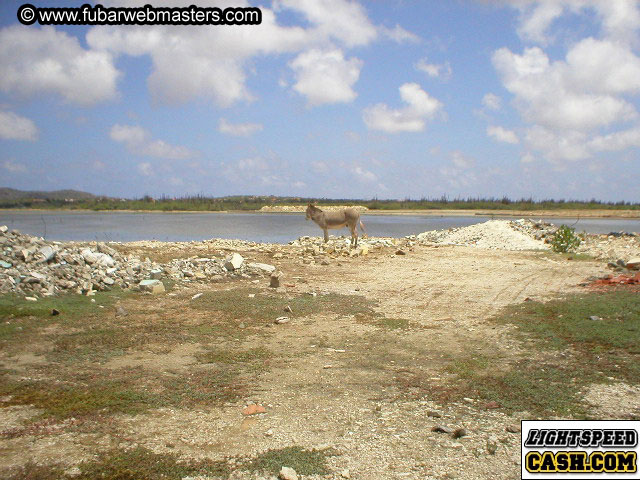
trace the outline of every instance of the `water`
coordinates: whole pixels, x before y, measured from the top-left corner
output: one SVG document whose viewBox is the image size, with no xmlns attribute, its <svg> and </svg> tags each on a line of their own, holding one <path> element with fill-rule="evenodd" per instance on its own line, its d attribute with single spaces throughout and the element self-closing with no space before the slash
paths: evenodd
<svg viewBox="0 0 640 480">
<path fill-rule="evenodd" d="M 313 222 L 305 220 L 304 214 L 213 213 L 149 213 L 111 212 L 105 213 L 83 212 L 18 212 L 0 211 L 0 224 L 27 234 L 44 237 L 48 240 L 103 241 L 119 241 L 124 242 L 141 240 L 186 241 L 224 238 L 273 243 L 286 243 L 304 235 L 321 236 L 322 232 Z M 465 226 L 486 221 L 492 217 L 478 216 L 373 215 L 362 216 L 368 234 L 374 236 L 401 237 L 430 230 Z M 558 225 L 565 224 L 575 227 L 577 232 L 604 233 L 624 231 L 629 232 L 640 232 L 640 219 L 602 219 L 550 218 L 539 217 Z M 348 229 L 330 231 L 331 234 L 348 235 Z M 516 217 L 496 216 L 501 219 L 512 219 Z"/>
</svg>

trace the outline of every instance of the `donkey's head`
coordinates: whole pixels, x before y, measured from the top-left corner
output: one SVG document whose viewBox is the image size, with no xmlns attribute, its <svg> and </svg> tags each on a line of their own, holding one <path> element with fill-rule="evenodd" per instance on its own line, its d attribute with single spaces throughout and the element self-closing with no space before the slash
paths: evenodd
<svg viewBox="0 0 640 480">
<path fill-rule="evenodd" d="M 312 218 L 312 217 L 315 212 L 319 211 L 321 210 L 311 203 L 309 203 L 306 210 L 306 220 L 308 220 Z"/>
</svg>

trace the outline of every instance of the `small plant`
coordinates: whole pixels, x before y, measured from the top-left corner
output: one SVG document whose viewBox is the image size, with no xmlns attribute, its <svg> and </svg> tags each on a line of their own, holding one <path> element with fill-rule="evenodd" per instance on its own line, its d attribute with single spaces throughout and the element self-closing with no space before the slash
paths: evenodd
<svg viewBox="0 0 640 480">
<path fill-rule="evenodd" d="M 562 224 L 554 234 L 551 241 L 551 245 L 554 252 L 565 253 L 575 250 L 581 244 L 581 240 L 575 233 L 575 229 Z"/>
</svg>

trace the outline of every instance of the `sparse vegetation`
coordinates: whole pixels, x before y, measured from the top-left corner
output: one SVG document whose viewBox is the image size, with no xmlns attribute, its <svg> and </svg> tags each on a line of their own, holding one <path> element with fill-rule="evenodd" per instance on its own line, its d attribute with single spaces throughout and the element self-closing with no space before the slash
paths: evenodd
<svg viewBox="0 0 640 480">
<path fill-rule="evenodd" d="M 457 376 L 458 383 L 438 391 L 441 398 L 450 400 L 473 395 L 485 402 L 498 402 L 500 407 L 510 412 L 527 411 L 536 415 L 586 415 L 586 408 L 579 399 L 578 392 L 589 384 L 608 382 L 610 378 L 616 378 L 631 384 L 640 384 L 640 297 L 634 292 L 621 291 L 573 296 L 548 302 L 528 302 L 508 309 L 493 321 L 515 325 L 530 352 L 525 358 L 507 366 L 504 359 L 477 355 L 454 358 L 446 369 Z M 404 377 L 406 387 L 429 389 L 429 384 L 416 384 L 417 378 Z M 557 352 L 562 354 L 559 361 Z"/>
<path fill-rule="evenodd" d="M 598 372 L 604 375 L 619 378 L 633 384 L 640 384 L 640 297 L 636 291 L 616 291 L 572 296 L 566 298 L 545 303 L 539 302 L 528 302 L 500 317 L 497 321 L 516 325 L 521 334 L 535 339 L 540 346 L 549 349 L 574 351 L 576 359 L 584 370 Z"/>
<path fill-rule="evenodd" d="M 282 295 L 249 288 L 238 288 L 240 289 L 212 291 L 207 292 L 199 298 L 192 302 L 192 308 L 209 311 L 216 311 L 230 320 L 244 319 L 254 324 L 262 322 L 271 322 L 279 316 L 300 317 L 318 312 L 329 312 L 341 315 L 354 315 L 358 314 L 370 316 L 376 315 L 373 309 L 374 302 L 362 296 L 350 295 L 331 294 L 314 296 L 306 294 L 298 295 L 291 298 L 286 298 Z M 286 313 L 283 309 L 287 306 L 291 307 L 291 313 Z"/>
<path fill-rule="evenodd" d="M 38 465 L 31 462 L 7 472 L 7 480 L 68 480 L 72 479 L 85 480 L 93 479 L 112 480 L 155 480 L 159 479 L 176 480 L 198 477 L 228 479 L 232 472 L 228 460 L 211 460 L 207 459 L 197 460 L 180 458 L 176 453 L 155 453 L 143 447 L 136 447 L 131 449 L 113 449 L 102 453 L 94 460 L 82 462 L 78 466 L 79 473 L 67 474 L 61 465 Z M 278 449 L 268 450 L 251 459 L 241 459 L 237 465 L 238 470 L 271 474 L 277 474 L 282 465 L 290 466 L 300 475 L 327 475 L 331 472 L 326 462 L 327 457 L 338 455 L 333 449 L 305 449 L 295 446 Z"/>
<path fill-rule="evenodd" d="M 409 210 L 442 209 L 498 210 L 502 211 L 517 210 L 525 211 L 598 209 L 617 210 L 640 210 L 640 203 L 624 202 L 604 202 L 593 199 L 588 201 L 572 200 L 555 200 L 551 199 L 537 200 L 530 198 L 514 199 L 504 198 L 459 198 L 449 199 L 446 195 L 439 198 L 405 199 L 401 200 L 387 199 L 337 199 L 265 196 L 236 196 L 218 197 L 194 196 L 174 197 L 162 196 L 155 199 L 147 195 L 138 199 L 126 199 L 90 196 L 90 194 L 78 195 L 70 201 L 59 195 L 46 196 L 46 192 L 38 192 L 37 196 L 12 195 L 0 198 L 0 208 L 76 209 L 85 209 L 98 211 L 115 210 L 182 211 L 256 211 L 264 206 L 281 205 L 305 205 L 311 202 L 317 202 L 322 205 L 361 205 L 373 210 Z"/>
<path fill-rule="evenodd" d="M 308 450 L 297 446 L 292 446 L 274 450 L 269 450 L 248 461 L 241 464 L 240 469 L 257 472 L 264 472 L 270 474 L 277 474 L 282 466 L 287 466 L 294 469 L 298 475 L 326 475 L 331 473 L 326 463 L 326 458 L 330 456 L 335 456 L 336 452 L 331 449 L 324 449 L 320 450 L 312 449 Z"/>
<path fill-rule="evenodd" d="M 52 416 L 58 418 L 81 417 L 98 414 L 123 413 L 134 414 L 139 413 L 160 403 L 156 396 L 136 389 L 132 382 L 126 379 L 111 380 L 103 377 L 91 379 L 88 376 L 84 376 L 88 383 L 81 382 L 71 383 L 50 381 L 17 381 L 10 378 L 3 378 L 0 394 L 10 396 L 10 400 L 4 403 L 10 405 L 33 405 L 37 408 L 42 409 L 45 416 Z"/>
<path fill-rule="evenodd" d="M 188 476 L 214 476 L 228 478 L 230 471 L 227 461 L 197 460 L 181 460 L 177 455 L 168 453 L 162 454 L 156 454 L 142 447 L 138 447 L 130 450 L 113 450 L 103 454 L 95 461 L 81 463 L 80 468 L 82 473 L 74 478 L 82 480 L 88 479 L 125 480 L 181 479 Z"/>
<path fill-rule="evenodd" d="M 575 234 L 575 229 L 562 224 L 554 234 L 551 239 L 552 251 L 559 253 L 566 253 L 574 251 L 578 248 L 581 243 L 581 239 Z"/>
</svg>

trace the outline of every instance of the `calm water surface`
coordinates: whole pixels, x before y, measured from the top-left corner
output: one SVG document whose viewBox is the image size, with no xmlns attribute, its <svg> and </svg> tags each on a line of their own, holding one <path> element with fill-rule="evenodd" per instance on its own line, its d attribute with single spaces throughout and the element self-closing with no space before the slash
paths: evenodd
<svg viewBox="0 0 640 480">
<path fill-rule="evenodd" d="M 185 241 L 219 238 L 239 239 L 259 242 L 286 243 L 304 235 L 321 236 L 322 232 L 313 222 L 305 220 L 304 214 L 210 213 L 135 213 L 113 212 L 105 213 L 83 212 L 0 212 L 0 225 L 6 225 L 11 229 L 17 229 L 24 233 L 44 237 L 49 240 L 102 241 L 135 241 L 140 240 Z M 366 215 L 362 217 L 368 234 L 376 236 L 401 237 L 430 230 L 464 226 L 487 221 L 492 217 L 476 216 L 444 216 L 440 217 L 416 215 Z M 603 219 L 541 218 L 559 225 L 563 223 L 575 227 L 576 231 L 585 231 L 590 233 L 629 232 L 640 232 L 640 219 Z M 344 229 L 332 233 L 348 234 L 348 229 Z M 513 219 L 499 215 L 499 219 Z"/>
</svg>

